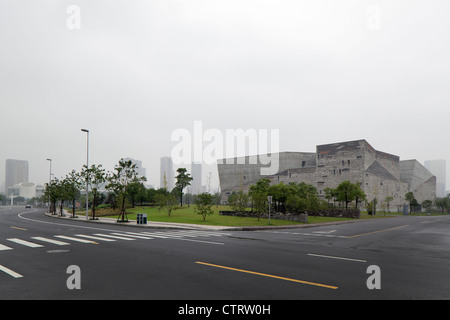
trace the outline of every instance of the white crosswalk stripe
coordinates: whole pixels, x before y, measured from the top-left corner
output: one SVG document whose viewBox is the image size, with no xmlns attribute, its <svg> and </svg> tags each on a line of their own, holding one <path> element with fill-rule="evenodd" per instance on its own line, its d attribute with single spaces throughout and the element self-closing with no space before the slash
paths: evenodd
<svg viewBox="0 0 450 320">
<path fill-rule="evenodd" d="M 132 238 L 128 238 L 119 236 L 104 234 L 93 234 L 96 236 L 111 238 L 125 240 L 136 240 Z"/>
<path fill-rule="evenodd" d="M 121 236 L 129 237 L 141 239 L 153 239 L 150 237 L 139 235 L 130 234 L 126 233 L 128 234 L 118 233 L 112 233 L 112 235 L 116 235 Z"/>
<path fill-rule="evenodd" d="M 0 265 L 0 271 L 2 271 L 6 273 L 15 278 L 19 278 L 23 277 L 22 275 L 2 265 Z"/>
<path fill-rule="evenodd" d="M 74 236 L 81 237 L 82 237 L 95 240 L 110 242 L 113 242 L 117 240 L 112 239 L 99 237 L 95 236 L 79 234 L 78 234 Z"/>
<path fill-rule="evenodd" d="M 7 250 L 12 250 L 12 248 L 4 245 L 2 244 L 0 244 L 0 251 Z"/>
<path fill-rule="evenodd" d="M 16 238 L 10 238 L 6 240 L 13 242 L 26 246 L 34 248 L 41 247 L 43 247 L 43 245 L 38 244 Z"/>
<path fill-rule="evenodd" d="M 59 245 L 57 246 L 69 245 L 73 242 L 89 243 L 98 244 L 96 241 L 112 242 L 120 240 L 134 240 L 141 239 L 145 240 L 158 239 L 170 239 L 187 240 L 187 238 L 214 237 L 218 237 L 230 235 L 229 233 L 225 233 L 212 231 L 192 230 L 175 230 L 173 231 L 155 231 L 151 232 L 147 231 L 141 232 L 116 232 L 106 233 L 84 234 L 75 234 L 74 236 L 58 235 L 51 237 L 34 236 L 30 239 L 46 243 L 46 245 Z M 44 247 L 44 245 L 26 240 L 15 238 L 8 238 L 6 240 L 14 243 L 33 248 Z M 14 248 L 0 243 L 0 251 L 12 250 Z M 206 241 L 194 240 L 190 240 L 191 241 L 205 242 Z M 63 239 L 64 241 L 54 239 L 54 238 Z"/>
<path fill-rule="evenodd" d="M 68 236 L 60 235 L 56 235 L 54 236 L 62 239 L 63 239 L 75 241 L 85 243 L 95 243 L 95 242 L 88 240 L 77 238 L 72 237 Z"/>
<path fill-rule="evenodd" d="M 60 241 L 58 240 L 51 239 L 42 237 L 33 237 L 31 238 L 37 240 L 54 244 L 59 245 L 69 245 L 69 243 Z"/>
</svg>

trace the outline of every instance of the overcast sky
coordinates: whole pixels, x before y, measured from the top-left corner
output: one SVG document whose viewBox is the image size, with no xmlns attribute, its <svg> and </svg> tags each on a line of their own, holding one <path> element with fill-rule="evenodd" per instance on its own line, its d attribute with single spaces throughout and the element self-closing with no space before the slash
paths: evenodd
<svg viewBox="0 0 450 320">
<path fill-rule="evenodd" d="M 103 0 L 0 0 L 0 93 L 1 119 L 0 186 L 4 184 L 5 159 L 29 160 L 30 180 L 39 184 L 48 182 L 49 158 L 53 158 L 53 171 L 56 177 L 64 176 L 73 169 L 79 170 L 86 161 L 86 135 L 80 128 L 90 129 L 90 163 L 101 164 L 110 171 L 122 156 L 142 160 L 150 184 L 159 187 L 159 157 L 169 155 L 175 144 L 170 136 L 179 127 L 193 131 L 194 121 L 202 121 L 203 129 L 279 129 L 281 151 L 315 151 L 316 145 L 365 138 L 375 149 L 397 155 L 403 160 L 446 159 L 450 164 L 450 137 L 448 126 L 450 119 L 450 2 L 446 0 L 316 0 L 312 1 L 252 0 Z M 215 167 L 210 165 L 203 173 L 217 175 Z"/>
</svg>

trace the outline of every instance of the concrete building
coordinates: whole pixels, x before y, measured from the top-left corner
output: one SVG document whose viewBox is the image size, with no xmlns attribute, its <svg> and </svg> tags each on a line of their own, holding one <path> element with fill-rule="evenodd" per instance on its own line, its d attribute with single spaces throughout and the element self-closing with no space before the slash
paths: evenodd
<svg viewBox="0 0 450 320">
<path fill-rule="evenodd" d="M 282 182 L 286 184 L 303 182 L 313 185 L 317 189 L 319 196 L 323 197 L 325 188 L 335 188 L 342 182 L 347 180 L 353 183 L 359 183 L 366 196 L 367 200 L 372 201 L 375 197 L 379 203 L 389 196 L 394 199 L 388 204 L 391 210 L 397 210 L 406 203 L 405 194 L 411 190 L 420 204 L 427 199 L 434 200 L 436 193 L 436 177 L 423 166 L 415 160 L 400 161 L 398 156 L 376 150 L 366 140 L 359 140 L 322 145 L 317 145 L 315 153 L 293 152 L 282 152 L 278 154 L 279 164 L 279 169 L 276 174 L 268 176 L 260 175 L 260 168 L 264 167 L 258 157 L 256 164 L 251 164 L 248 157 L 235 159 L 234 164 L 218 164 L 218 169 L 222 199 L 224 203 L 231 192 L 241 189 L 248 191 L 249 186 L 256 183 L 260 178 L 270 178 L 272 185 Z M 234 161 L 224 160 L 221 163 L 231 163 Z"/>
<path fill-rule="evenodd" d="M 29 178 L 29 166 L 28 161 L 24 160 L 7 159 L 5 165 L 5 192 L 6 196 L 9 196 L 9 188 L 14 186 L 20 183 L 28 182 Z"/>
<path fill-rule="evenodd" d="M 447 195 L 446 188 L 446 160 L 440 159 L 442 160 L 428 160 L 424 162 L 424 166 L 434 175 L 435 175 L 437 180 L 436 183 L 436 196 L 439 197 L 444 197 Z"/>
<path fill-rule="evenodd" d="M 22 197 L 26 200 L 28 200 L 35 197 L 40 197 L 43 195 L 45 188 L 41 185 L 36 185 L 35 183 L 31 182 L 21 182 L 23 183 L 15 184 L 15 185 L 8 188 L 8 196 L 14 195 L 14 198 L 18 197 Z"/>
<path fill-rule="evenodd" d="M 174 172 L 173 167 L 173 162 L 171 158 L 172 157 L 161 157 L 160 162 L 160 188 L 161 188 L 167 187 L 167 190 L 170 191 L 174 188 L 175 184 Z"/>
<path fill-rule="evenodd" d="M 202 164 L 200 163 L 192 163 L 191 166 L 191 175 L 193 179 L 190 186 L 189 190 L 191 194 L 199 194 L 203 192 L 202 183 Z"/>
</svg>

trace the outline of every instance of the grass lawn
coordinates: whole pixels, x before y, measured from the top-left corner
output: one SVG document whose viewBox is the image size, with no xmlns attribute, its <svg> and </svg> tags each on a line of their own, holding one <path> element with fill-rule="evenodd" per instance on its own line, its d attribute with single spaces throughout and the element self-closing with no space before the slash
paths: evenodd
<svg viewBox="0 0 450 320">
<path fill-rule="evenodd" d="M 260 219 L 249 217 L 236 217 L 219 215 L 219 210 L 231 210 L 226 206 L 212 207 L 214 214 L 206 217 L 206 221 L 203 223 L 203 217 L 194 212 L 194 204 L 189 207 L 186 205 L 172 212 L 169 218 L 167 211 L 158 211 L 158 208 L 154 207 L 137 207 L 133 209 L 127 209 L 128 220 L 136 220 L 136 213 L 146 213 L 148 221 L 163 222 L 185 223 L 205 225 L 228 226 L 264 226 L 269 225 L 269 219 Z M 349 220 L 348 219 L 324 217 L 318 217 L 308 216 L 308 224 L 314 223 Z M 271 219 L 271 225 L 290 225 L 301 224 L 303 223 L 290 221 Z M 109 217 L 117 218 L 119 214 L 118 210 L 117 213 L 110 214 Z M 105 216 L 104 212 L 101 216 Z"/>
</svg>

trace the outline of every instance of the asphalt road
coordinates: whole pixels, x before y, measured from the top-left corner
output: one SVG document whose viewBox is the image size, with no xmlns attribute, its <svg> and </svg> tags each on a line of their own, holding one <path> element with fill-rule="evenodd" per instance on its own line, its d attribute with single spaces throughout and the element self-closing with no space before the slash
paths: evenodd
<svg viewBox="0 0 450 320">
<path fill-rule="evenodd" d="M 244 301 L 330 299 L 446 299 L 450 299 L 450 216 L 401 217 L 304 228 L 274 229 L 260 231 L 195 231 L 147 229 L 115 225 L 95 225 L 78 221 L 56 219 L 45 216 L 43 210 L 14 207 L 0 207 L 0 299 L 111 299 L 216 300 Z M 78 284 L 80 288 L 68 289 L 68 279 L 71 284 Z M 68 271 L 69 266 L 77 266 L 79 272 Z M 368 278 L 371 285 L 378 284 L 379 288 L 368 288 Z"/>
</svg>

